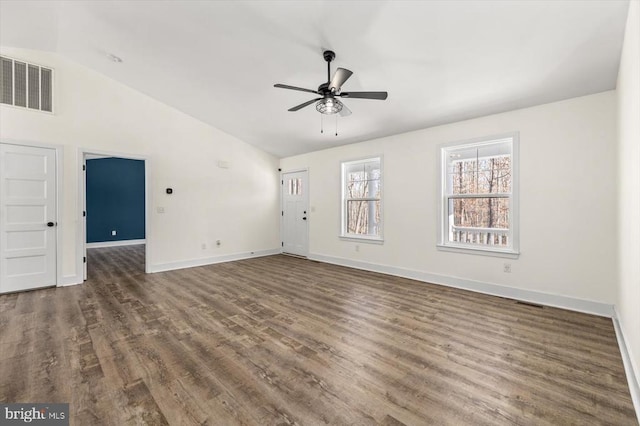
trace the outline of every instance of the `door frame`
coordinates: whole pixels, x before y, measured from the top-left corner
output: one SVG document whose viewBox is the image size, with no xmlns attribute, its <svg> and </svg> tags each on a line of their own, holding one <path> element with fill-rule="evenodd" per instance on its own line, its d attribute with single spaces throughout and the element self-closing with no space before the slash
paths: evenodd
<svg viewBox="0 0 640 426">
<path fill-rule="evenodd" d="M 284 174 L 292 173 L 305 172 L 306 174 L 306 188 L 303 187 L 304 192 L 303 197 L 307 212 L 307 224 L 306 231 L 307 235 L 306 242 L 306 258 L 309 254 L 309 234 L 310 212 L 309 202 L 310 186 L 309 170 L 308 166 L 303 168 L 299 168 L 288 170 L 284 170 L 280 169 L 280 178 L 281 182 L 280 189 L 280 207 L 281 211 L 280 222 L 280 236 L 281 242 L 280 253 L 284 253 L 283 247 L 284 237 L 284 218 L 283 214 L 284 210 Z"/>
<path fill-rule="evenodd" d="M 151 267 L 150 263 L 151 255 L 151 246 L 150 242 L 151 238 L 151 192 L 150 188 L 151 176 L 151 160 L 149 156 L 127 153 L 79 147 L 77 156 L 78 162 L 76 170 L 78 171 L 78 214 L 79 230 L 78 234 L 76 255 L 77 275 L 83 283 L 86 278 L 86 263 L 82 260 L 86 255 L 86 219 L 83 215 L 83 211 L 86 211 L 86 175 L 84 167 L 86 167 L 86 157 L 92 155 L 144 161 L 145 175 L 145 266 L 145 273 L 151 273 Z"/>
<path fill-rule="evenodd" d="M 61 200 L 63 200 L 63 184 L 64 146 L 59 144 L 53 144 L 30 141 L 17 140 L 11 139 L 0 139 L 0 143 L 19 146 L 52 149 L 55 151 L 55 163 L 56 171 L 55 175 L 56 181 L 56 195 L 55 199 L 56 203 L 56 225 L 55 233 L 56 239 L 55 243 L 56 271 L 55 278 L 56 282 L 55 286 L 60 287 L 65 285 L 62 274 L 63 268 L 62 244 L 60 242 L 64 227 L 64 223 L 62 214 Z"/>
</svg>

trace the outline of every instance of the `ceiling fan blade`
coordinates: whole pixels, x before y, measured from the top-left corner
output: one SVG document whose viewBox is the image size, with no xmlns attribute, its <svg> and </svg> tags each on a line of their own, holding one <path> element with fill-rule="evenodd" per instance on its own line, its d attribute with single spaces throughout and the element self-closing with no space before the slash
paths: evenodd
<svg viewBox="0 0 640 426">
<path fill-rule="evenodd" d="M 348 98 L 355 98 L 368 99 L 383 100 L 387 99 L 388 93 L 386 92 L 346 92 L 341 94 L 337 96 Z"/>
<path fill-rule="evenodd" d="M 301 104 L 288 109 L 288 111 L 294 112 L 299 110 L 319 100 L 324 99 L 322 98 L 316 98 Z"/>
<path fill-rule="evenodd" d="M 339 113 L 340 116 L 344 117 L 348 116 L 352 114 L 352 112 L 345 104 L 341 102 L 342 106 L 342 108 L 340 112 Z"/>
<path fill-rule="evenodd" d="M 329 89 L 335 92 L 338 92 L 343 84 L 348 80 L 353 73 L 350 70 L 342 68 L 337 68 L 333 76 L 329 85 Z"/>
<path fill-rule="evenodd" d="M 314 94 L 318 94 L 318 92 L 310 89 L 307 89 L 293 86 L 281 84 L 275 84 L 274 87 L 279 88 L 294 90 L 312 93 Z"/>
</svg>

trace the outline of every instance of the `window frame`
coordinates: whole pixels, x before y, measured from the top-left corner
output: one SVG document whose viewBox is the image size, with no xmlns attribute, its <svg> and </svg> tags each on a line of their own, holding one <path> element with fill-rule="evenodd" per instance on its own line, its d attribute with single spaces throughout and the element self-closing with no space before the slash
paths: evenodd
<svg viewBox="0 0 640 426">
<path fill-rule="evenodd" d="M 356 241 L 377 244 L 384 244 L 384 164 L 382 155 L 373 155 L 340 162 L 340 181 L 341 185 L 340 214 L 340 228 L 339 239 L 347 241 Z M 381 188 L 379 198 L 355 199 L 364 201 L 380 201 L 380 224 L 379 226 L 380 232 L 378 236 L 352 234 L 347 232 L 347 202 L 354 199 L 347 199 L 346 194 L 346 173 L 347 167 L 361 163 L 371 162 L 378 161 L 380 166 L 380 177 L 379 179 Z"/>
<path fill-rule="evenodd" d="M 438 234 L 437 249 L 443 251 L 510 258 L 518 258 L 520 253 L 519 248 L 519 148 L 519 132 L 510 132 L 510 133 L 495 135 L 468 140 L 445 143 L 438 146 L 438 155 L 436 156 L 438 164 L 438 216 L 437 220 Z M 489 197 L 484 194 L 470 194 L 464 197 L 456 196 L 447 193 L 447 175 L 448 157 L 452 151 L 492 145 L 505 142 L 511 142 L 511 194 L 497 193 Z M 509 247 L 499 247 L 491 245 L 483 245 L 468 243 L 448 242 L 449 221 L 448 208 L 450 199 L 458 198 L 508 198 L 510 202 L 509 213 Z"/>
</svg>

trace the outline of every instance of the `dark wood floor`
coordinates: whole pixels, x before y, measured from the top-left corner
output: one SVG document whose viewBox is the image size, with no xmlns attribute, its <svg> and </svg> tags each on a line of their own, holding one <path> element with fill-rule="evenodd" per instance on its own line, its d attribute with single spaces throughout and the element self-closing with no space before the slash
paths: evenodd
<svg viewBox="0 0 640 426">
<path fill-rule="evenodd" d="M 275 256 L 149 275 L 143 273 L 143 246 L 90 250 L 90 279 L 83 285 L 0 296 L 0 402 L 70 402 L 71 425 L 111 424 L 304 425 L 402 425 L 598 424 L 637 425 L 611 320 L 562 310 L 521 305 L 509 300 L 283 256 Z"/>
</svg>

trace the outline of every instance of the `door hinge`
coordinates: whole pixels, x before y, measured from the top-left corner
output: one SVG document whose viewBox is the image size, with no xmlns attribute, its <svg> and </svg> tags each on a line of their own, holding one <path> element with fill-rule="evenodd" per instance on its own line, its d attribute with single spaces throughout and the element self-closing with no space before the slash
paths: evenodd
<svg viewBox="0 0 640 426">
<path fill-rule="evenodd" d="M 284 245 L 284 243 L 282 241 L 281 244 L 282 248 Z"/>
<path fill-rule="evenodd" d="M 282 216 L 284 216 L 284 212 L 282 210 L 281 214 L 282 212 Z"/>
<path fill-rule="evenodd" d="M 83 211 L 83 215 L 82 213 L 83 217 L 86 217 L 86 211 Z"/>
<path fill-rule="evenodd" d="M 83 263 L 86 263 L 87 262 L 87 258 L 85 257 L 83 257 Z"/>
<path fill-rule="evenodd" d="M 83 172 L 84 171 L 86 171 L 86 167 L 84 164 L 82 167 Z"/>
</svg>

